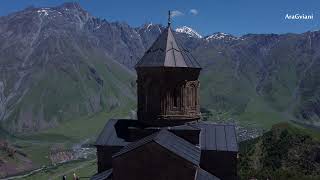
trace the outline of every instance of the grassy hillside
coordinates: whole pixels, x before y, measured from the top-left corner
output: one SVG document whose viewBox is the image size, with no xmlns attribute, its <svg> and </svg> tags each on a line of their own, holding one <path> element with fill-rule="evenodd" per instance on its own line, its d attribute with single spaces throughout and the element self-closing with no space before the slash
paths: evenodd
<svg viewBox="0 0 320 180">
<path fill-rule="evenodd" d="M 32 169 L 36 169 L 41 167 L 44 165 L 49 167 L 52 166 L 52 162 L 49 157 L 53 147 L 57 146 L 61 146 L 66 149 L 71 148 L 76 144 L 87 143 L 93 143 L 98 135 L 101 131 L 108 119 L 115 117 L 120 118 L 128 117 L 129 113 L 134 107 L 134 105 L 128 105 L 122 108 L 118 108 L 108 112 L 102 111 L 93 115 L 90 115 L 79 118 L 70 119 L 64 121 L 56 127 L 43 131 L 35 133 L 12 136 L 7 136 L 8 140 L 13 146 L 27 156 L 20 158 L 22 156 L 16 153 L 14 157 L 9 157 L 7 154 L 2 156 L 2 159 L 5 158 L 5 162 L 7 166 L 14 167 L 23 170 L 23 168 L 28 171 Z M 45 177 L 51 176 L 51 173 L 65 172 L 69 169 L 74 168 L 78 165 L 78 160 L 74 163 L 69 163 L 66 165 L 60 165 L 55 168 L 51 168 L 40 173 L 34 176 L 34 179 L 46 179 Z M 21 172 L 19 171 L 8 171 L 3 168 L 0 172 L 0 177 L 9 175 L 13 172 Z M 95 174 L 96 170 L 95 164 L 93 163 L 92 171 L 89 175 Z M 85 163 L 91 159 L 79 161 L 80 164 Z M 24 159 L 28 159 L 27 163 Z M 33 179 L 33 175 L 29 178 Z M 61 176 L 57 177 L 58 180 Z M 71 171 L 68 173 L 72 174 Z M 0 148 L 0 153 L 2 152 Z"/>
<path fill-rule="evenodd" d="M 320 133 L 318 132 L 303 128 L 299 126 L 293 125 L 286 123 L 279 123 L 281 124 L 274 125 L 271 130 L 259 138 L 243 142 L 240 145 L 240 152 L 239 173 L 242 179 L 247 179 L 254 177 L 260 179 L 320 179 Z"/>
<path fill-rule="evenodd" d="M 80 160 L 71 162 L 64 164 L 58 166 L 53 168 L 49 168 L 40 172 L 34 174 L 30 176 L 25 177 L 24 179 L 28 180 L 45 179 L 59 180 L 62 179 L 62 176 L 65 175 L 67 176 L 67 179 L 72 179 L 74 173 L 82 179 L 87 179 L 96 173 L 97 168 L 96 166 L 96 162 L 95 158 L 90 160 Z"/>
<path fill-rule="evenodd" d="M 251 74 L 244 74 L 236 75 L 232 66 L 224 64 L 230 60 L 220 60 L 209 68 L 204 70 L 201 75 L 201 103 L 204 107 L 218 111 L 227 112 L 232 117 L 240 122 L 245 126 L 250 125 L 258 126 L 264 128 L 269 129 L 273 124 L 290 120 L 290 118 L 286 116 L 285 110 L 275 107 L 276 105 L 271 105 L 265 97 L 257 92 L 255 88 L 257 79 L 253 76 L 248 76 Z"/>
<path fill-rule="evenodd" d="M 69 64 L 62 66 L 53 64 L 33 72 L 30 78 L 31 83 L 30 87 L 20 101 L 17 102 L 8 119 L 2 123 L 3 128 L 10 131 L 25 132 L 36 131 L 40 129 L 48 129 L 57 126 L 67 120 L 83 117 L 102 111 L 112 111 L 135 103 L 135 85 L 134 81 L 135 77 L 133 73 L 116 62 L 101 56 L 91 56 L 90 59 L 83 58 Z"/>
<path fill-rule="evenodd" d="M 315 66 L 320 61 L 311 53 L 315 47 L 308 46 L 301 48 L 302 44 L 307 43 L 307 36 L 279 35 L 248 35 L 245 40 L 239 41 L 234 44 L 229 45 L 209 44 L 203 47 L 194 50 L 194 54 L 202 64 L 204 68 L 201 75 L 201 103 L 208 108 L 227 112 L 244 124 L 255 124 L 264 128 L 270 128 L 273 124 L 285 121 L 296 120 L 306 124 L 317 125 L 318 89 L 317 72 L 320 66 Z"/>
</svg>

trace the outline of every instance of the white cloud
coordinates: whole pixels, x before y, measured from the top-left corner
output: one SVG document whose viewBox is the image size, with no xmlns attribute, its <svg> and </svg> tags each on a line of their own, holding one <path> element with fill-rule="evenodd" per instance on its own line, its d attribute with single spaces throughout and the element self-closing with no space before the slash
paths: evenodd
<svg viewBox="0 0 320 180">
<path fill-rule="evenodd" d="M 198 15 L 199 11 L 198 13 L 198 10 L 194 9 L 190 9 L 189 12 L 190 14 L 194 16 Z"/>
<path fill-rule="evenodd" d="M 182 16 L 185 14 L 183 13 L 182 12 L 177 10 L 173 10 L 172 12 L 171 10 L 171 17 Z"/>
</svg>

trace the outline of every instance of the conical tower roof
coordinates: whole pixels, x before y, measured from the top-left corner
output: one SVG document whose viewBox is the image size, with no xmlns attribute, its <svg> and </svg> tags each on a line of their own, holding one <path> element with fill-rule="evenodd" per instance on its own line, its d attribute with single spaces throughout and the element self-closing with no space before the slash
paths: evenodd
<svg viewBox="0 0 320 180">
<path fill-rule="evenodd" d="M 135 68 L 150 67 L 166 67 L 197 68 L 201 68 L 200 65 L 191 54 L 189 51 L 184 48 L 179 44 L 177 42 L 171 29 L 169 24 L 167 28 L 163 31 L 157 39 L 152 45 L 149 50 L 145 52 L 144 56 L 139 60 L 135 67 Z"/>
</svg>

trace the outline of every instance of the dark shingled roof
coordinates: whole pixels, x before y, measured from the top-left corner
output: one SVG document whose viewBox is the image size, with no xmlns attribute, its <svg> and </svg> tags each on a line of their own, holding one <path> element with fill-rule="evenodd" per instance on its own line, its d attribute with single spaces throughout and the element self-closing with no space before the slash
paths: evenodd
<svg viewBox="0 0 320 180">
<path fill-rule="evenodd" d="M 201 128 L 200 138 L 200 146 L 202 150 L 210 150 L 223 151 L 238 152 L 238 147 L 236 135 L 235 126 L 233 125 L 213 124 L 213 123 L 198 122 L 193 124 L 196 128 L 197 127 Z"/>
<path fill-rule="evenodd" d="M 104 171 L 98 174 L 96 174 L 89 179 L 91 180 L 102 180 L 111 179 L 112 171 L 112 169 L 111 169 Z"/>
<path fill-rule="evenodd" d="M 183 47 L 179 45 L 175 39 L 174 34 L 169 25 L 162 33 L 152 45 L 149 49 L 149 50 L 145 52 L 144 56 L 139 60 L 135 67 L 137 68 L 142 67 L 182 67 L 197 68 L 201 68 L 200 65 L 188 50 L 184 49 Z"/>
<path fill-rule="evenodd" d="M 95 145 L 106 146 L 124 146 L 128 144 L 124 139 L 118 137 L 117 132 L 116 134 L 115 124 L 117 123 L 118 119 L 110 119 L 106 124 L 103 130 L 102 130 L 95 143 Z"/>
<path fill-rule="evenodd" d="M 200 153 L 201 153 L 200 149 L 195 146 L 187 141 L 183 139 L 164 129 L 162 129 L 162 130 L 151 135 L 141 139 L 141 140 L 134 142 L 126 146 L 112 157 L 116 157 L 128 152 L 129 152 L 139 147 L 151 142 L 154 142 L 158 144 L 179 156 L 185 159 L 194 164 L 199 165 L 200 159 Z"/>
<path fill-rule="evenodd" d="M 200 167 L 199 169 L 198 167 L 196 176 L 195 180 L 220 180 L 219 178 L 202 169 Z"/>
</svg>

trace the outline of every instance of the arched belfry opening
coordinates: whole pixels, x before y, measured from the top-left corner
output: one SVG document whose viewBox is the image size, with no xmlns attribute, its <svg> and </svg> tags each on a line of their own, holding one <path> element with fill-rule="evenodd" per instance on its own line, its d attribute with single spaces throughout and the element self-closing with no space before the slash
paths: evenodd
<svg viewBox="0 0 320 180">
<path fill-rule="evenodd" d="M 137 80 L 138 86 L 138 120 L 145 123 L 152 123 L 152 125 L 159 124 L 157 125 L 172 123 L 177 124 L 200 119 L 199 93 L 198 95 L 199 83 L 198 78 L 200 73 L 201 67 L 189 51 L 182 47 L 177 41 L 174 33 L 171 28 L 171 21 L 169 17 L 168 23 L 168 27 L 166 28 L 138 62 L 135 67 L 138 76 Z"/>
</svg>

